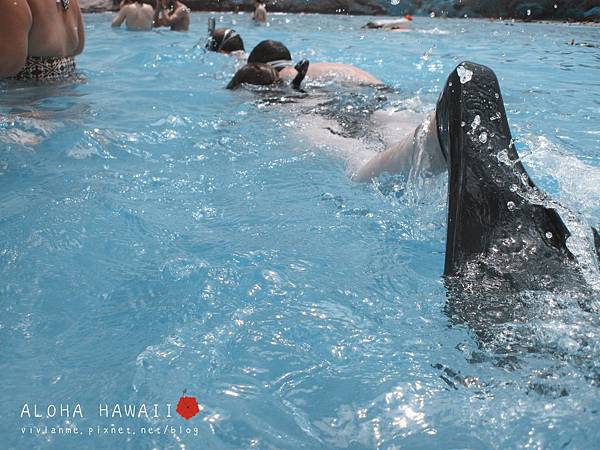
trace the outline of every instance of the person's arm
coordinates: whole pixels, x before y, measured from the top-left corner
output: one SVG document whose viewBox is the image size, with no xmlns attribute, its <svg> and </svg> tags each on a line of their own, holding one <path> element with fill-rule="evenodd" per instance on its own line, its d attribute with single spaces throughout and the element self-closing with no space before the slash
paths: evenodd
<svg viewBox="0 0 600 450">
<path fill-rule="evenodd" d="M 85 45 L 85 41 L 84 24 L 82 15 L 80 9 L 79 5 L 77 4 L 76 12 L 77 16 L 77 21 L 78 45 L 74 53 L 74 56 L 80 54 L 83 50 Z"/>
<path fill-rule="evenodd" d="M 369 181 L 384 173 L 407 173 L 418 165 L 434 173 L 439 173 L 446 169 L 446 162 L 439 144 L 436 125 L 435 113 L 430 113 L 415 130 L 414 134 L 408 136 L 397 145 L 376 155 L 371 159 L 352 176 L 353 181 L 364 182 Z"/>
<path fill-rule="evenodd" d="M 161 10 L 162 12 L 162 7 L 161 0 L 157 0 L 156 3 L 156 7 L 154 13 L 153 23 L 153 27 L 157 28 L 162 26 L 162 20 L 160 16 Z"/>
<path fill-rule="evenodd" d="M 3 12 L 0 16 L 0 78 L 12 76 L 16 75 L 25 65 L 28 54 L 28 42 L 29 34 L 32 24 L 32 17 L 30 8 L 26 0 L 0 0 L 0 4 Z"/>
<path fill-rule="evenodd" d="M 180 6 L 175 9 L 172 14 L 168 15 L 169 14 L 163 14 L 162 19 L 162 24 L 166 26 L 172 26 L 173 24 L 177 24 L 184 16 L 186 12 L 184 7 Z"/>
<path fill-rule="evenodd" d="M 122 8 L 121 9 L 117 15 L 113 20 L 111 26 L 114 27 L 120 27 L 126 18 L 127 15 L 128 5 L 127 5 Z"/>
</svg>

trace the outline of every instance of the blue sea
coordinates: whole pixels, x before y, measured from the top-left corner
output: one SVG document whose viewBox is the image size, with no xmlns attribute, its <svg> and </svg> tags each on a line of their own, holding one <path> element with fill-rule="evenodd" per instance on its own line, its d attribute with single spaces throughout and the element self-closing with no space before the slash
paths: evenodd
<svg viewBox="0 0 600 450">
<path fill-rule="evenodd" d="M 572 303 L 555 301 L 550 293 L 530 321 L 498 324 L 491 332 L 492 341 L 482 341 L 467 324 L 453 323 L 447 312 L 447 292 L 443 282 L 447 189 L 445 175 L 413 182 L 394 176 L 362 184 L 350 180 L 343 161 L 298 136 L 294 128 L 299 110 L 265 100 L 265 93 L 224 90 L 236 67 L 236 59 L 202 51 L 209 14 L 193 13 L 190 33 L 111 30 L 111 14 L 85 15 L 86 49 L 77 59 L 79 82 L 45 86 L 0 84 L 0 449 L 432 449 L 592 449 L 600 444 L 600 317 Z M 460 61 L 469 60 L 490 66 L 498 74 L 517 148 L 534 181 L 590 225 L 600 223 L 600 48 L 567 45 L 570 41 L 600 44 L 597 26 L 415 18 L 410 32 L 399 33 L 360 29 L 369 17 L 272 14 L 269 26 L 253 26 L 248 15 L 217 14 L 217 26 L 234 27 L 242 36 L 248 50 L 267 37 L 285 42 L 295 58 L 354 64 L 384 81 L 391 89 L 356 99 L 332 85 L 318 88 L 350 100 L 342 108 L 383 95 L 386 108 L 430 112 L 449 73 Z M 194 396 L 203 410 L 187 421 L 174 412 L 181 396 Z"/>
</svg>

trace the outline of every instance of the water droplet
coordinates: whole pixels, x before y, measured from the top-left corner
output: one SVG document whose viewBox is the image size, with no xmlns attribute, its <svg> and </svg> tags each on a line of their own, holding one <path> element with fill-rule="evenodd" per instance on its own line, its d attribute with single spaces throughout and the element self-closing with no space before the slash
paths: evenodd
<svg viewBox="0 0 600 450">
<path fill-rule="evenodd" d="M 517 185 L 513 184 L 511 184 L 511 186 L 509 188 L 511 192 L 516 192 L 518 188 Z"/>
<path fill-rule="evenodd" d="M 473 73 L 473 72 L 465 68 L 465 67 L 461 65 L 457 67 L 457 73 L 459 76 L 461 84 L 464 84 L 468 82 L 472 79 Z"/>
<path fill-rule="evenodd" d="M 466 124 L 464 121 L 461 121 L 461 127 L 464 127 Z"/>
<path fill-rule="evenodd" d="M 391 0 L 391 4 L 395 6 L 399 4 L 400 2 L 400 0 Z"/>
<path fill-rule="evenodd" d="M 515 209 L 515 203 L 511 201 L 507 202 L 507 207 L 509 211 L 511 211 Z"/>
<path fill-rule="evenodd" d="M 479 141 L 482 143 L 486 143 L 488 139 L 488 135 L 487 132 L 483 131 L 479 136 Z"/>
<path fill-rule="evenodd" d="M 531 15 L 531 11 L 529 8 L 527 11 L 527 16 L 530 16 Z"/>
<path fill-rule="evenodd" d="M 481 119 L 479 115 L 476 115 L 471 125 L 471 127 L 474 131 L 481 123 Z"/>
<path fill-rule="evenodd" d="M 553 235 L 551 232 L 546 232 L 546 234 L 545 234 L 548 239 L 550 239 L 554 236 Z"/>
</svg>

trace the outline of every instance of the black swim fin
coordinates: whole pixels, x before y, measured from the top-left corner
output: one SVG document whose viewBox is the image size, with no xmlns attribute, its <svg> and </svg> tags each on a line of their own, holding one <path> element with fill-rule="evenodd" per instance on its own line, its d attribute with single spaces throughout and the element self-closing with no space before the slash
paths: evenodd
<svg viewBox="0 0 600 450">
<path fill-rule="evenodd" d="M 508 276 L 518 278 L 517 271 L 525 272 L 517 284 L 523 286 L 536 283 L 532 279 L 551 272 L 566 260 L 574 258 L 565 245 L 569 232 L 557 212 L 551 207 L 545 194 L 537 189 L 520 161 L 512 139 L 497 78 L 490 68 L 470 62 L 463 62 L 451 73 L 437 103 L 436 118 L 439 142 L 448 166 L 448 225 L 444 276 L 460 274 L 466 263 L 480 256 L 496 252 L 503 257 L 513 272 Z"/>
<path fill-rule="evenodd" d="M 301 84 L 306 76 L 310 63 L 308 60 L 304 59 L 299 62 L 294 67 L 298 73 L 292 82 L 292 87 L 297 90 L 301 92 L 305 92 L 301 88 Z"/>
</svg>

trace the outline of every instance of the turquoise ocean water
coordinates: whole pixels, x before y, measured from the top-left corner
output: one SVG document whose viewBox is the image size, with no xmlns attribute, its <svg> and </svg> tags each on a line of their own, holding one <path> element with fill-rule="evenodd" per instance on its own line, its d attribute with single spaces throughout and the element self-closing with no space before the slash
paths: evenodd
<svg viewBox="0 0 600 450">
<path fill-rule="evenodd" d="M 86 50 L 77 60 L 82 83 L 33 88 L 0 86 L 0 422 L 1 448 L 111 449 L 118 448 L 316 449 L 337 448 L 595 448 L 600 440 L 600 319 L 576 305 L 547 299 L 531 321 L 498 325 L 491 341 L 481 342 L 468 326 L 452 323 L 446 312 L 446 291 L 442 279 L 446 225 L 446 177 L 409 184 L 395 176 L 369 184 L 352 183 L 342 162 L 294 134 L 295 113 L 271 106 L 257 93 L 223 89 L 235 69 L 235 60 L 194 47 L 205 36 L 208 14 L 193 13 L 190 33 L 111 31 L 109 14 L 86 15 Z M 571 40 L 599 44 L 597 27 L 417 18 L 408 34 L 360 30 L 367 18 L 305 15 L 273 15 L 269 27 L 255 27 L 246 15 L 217 15 L 218 26 L 232 26 L 242 34 L 248 50 L 265 37 L 285 41 L 296 59 L 344 62 L 365 68 L 394 89 L 384 94 L 386 107 L 430 111 L 449 72 L 463 59 L 489 65 L 498 73 L 517 146 L 536 183 L 592 224 L 600 223 L 600 49 L 566 45 Z M 121 418 L 101 415 L 102 404 L 113 410 L 114 405 L 158 405 L 157 417 Z M 175 405 L 185 388 L 205 409 L 187 422 L 175 413 Z M 378 92 L 357 100 L 329 85 L 344 107 L 382 95 Z M 43 434 L 43 426 L 80 430 L 78 435 Z M 69 406 L 69 415 L 47 417 L 48 405 Z M 21 417 L 25 403 L 33 411 L 34 403 L 43 417 Z M 137 433 L 118 435 L 120 425 Z M 84 414 L 72 417 L 78 403 Z"/>
</svg>

